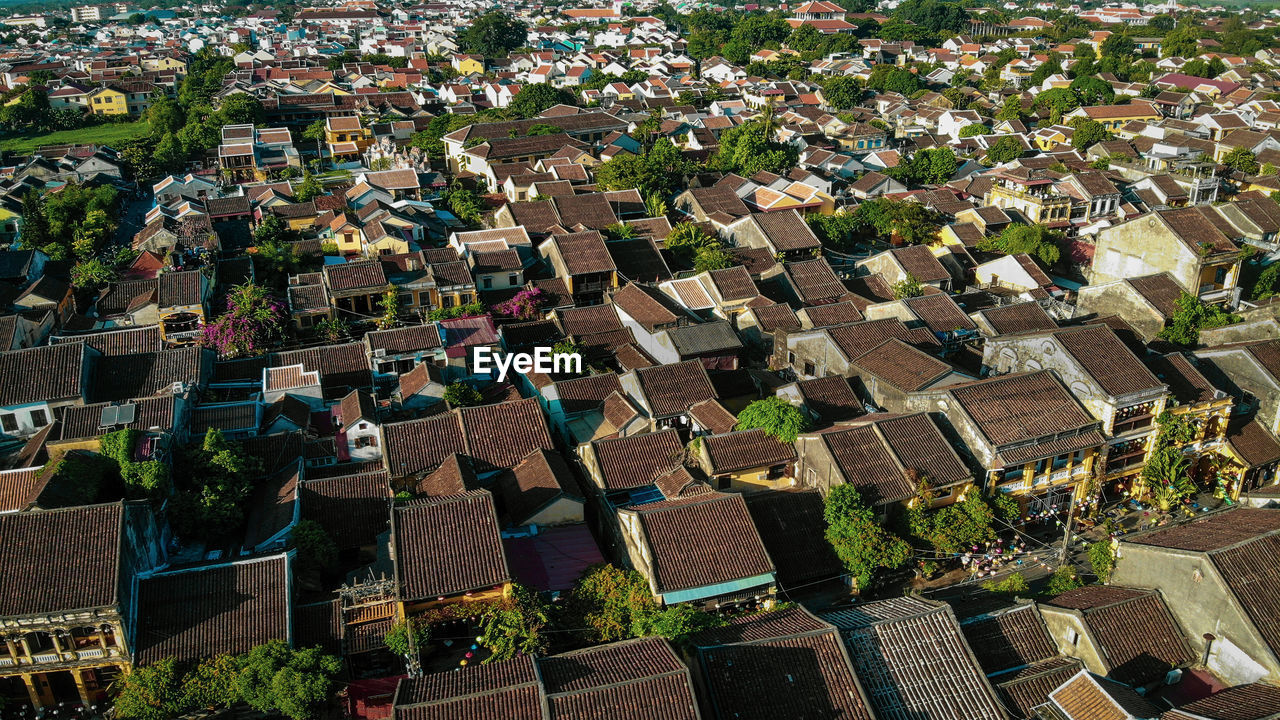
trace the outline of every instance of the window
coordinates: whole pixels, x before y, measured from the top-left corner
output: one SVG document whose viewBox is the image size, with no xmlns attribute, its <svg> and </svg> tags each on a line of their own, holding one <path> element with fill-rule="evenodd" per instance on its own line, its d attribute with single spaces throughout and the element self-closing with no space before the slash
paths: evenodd
<svg viewBox="0 0 1280 720">
<path fill-rule="evenodd" d="M 805 375 L 810 376 L 814 376 L 816 373 L 816 369 L 813 363 L 806 361 L 804 364 L 803 371 Z"/>
<path fill-rule="evenodd" d="M 444 295 L 441 299 L 441 303 L 443 308 L 450 308 L 454 306 L 454 296 L 450 295 Z"/>
<path fill-rule="evenodd" d="M 36 409 L 31 412 L 30 416 L 33 426 L 37 428 L 41 428 L 48 424 L 48 419 L 46 411 L 42 409 Z"/>
<path fill-rule="evenodd" d="M 516 273 L 512 273 L 508 275 L 508 286 L 514 286 L 518 284 L 518 277 Z"/>
<path fill-rule="evenodd" d="M 19 428 L 15 414 L 9 413 L 0 414 L 0 427 L 6 432 L 12 433 L 17 432 Z"/>
<path fill-rule="evenodd" d="M 482 285 L 484 289 L 491 289 L 493 282 L 492 277 L 488 276 L 484 276 L 482 280 Z"/>
</svg>

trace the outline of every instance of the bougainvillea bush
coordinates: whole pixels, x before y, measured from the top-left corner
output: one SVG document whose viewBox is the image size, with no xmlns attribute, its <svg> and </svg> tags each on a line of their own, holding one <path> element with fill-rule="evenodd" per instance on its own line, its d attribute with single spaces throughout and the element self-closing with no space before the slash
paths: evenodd
<svg viewBox="0 0 1280 720">
<path fill-rule="evenodd" d="M 520 291 L 510 299 L 494 306 L 494 310 L 502 315 L 521 320 L 529 320 L 536 319 L 545 298 L 543 291 L 539 288 L 527 288 Z"/>
<path fill-rule="evenodd" d="M 214 321 L 201 327 L 200 342 L 201 346 L 215 349 L 221 357 L 229 358 L 259 355 L 267 351 L 279 337 L 286 317 L 285 307 L 283 303 L 269 294 L 264 287 L 250 283 L 234 287 L 226 299 L 226 311 Z"/>
</svg>

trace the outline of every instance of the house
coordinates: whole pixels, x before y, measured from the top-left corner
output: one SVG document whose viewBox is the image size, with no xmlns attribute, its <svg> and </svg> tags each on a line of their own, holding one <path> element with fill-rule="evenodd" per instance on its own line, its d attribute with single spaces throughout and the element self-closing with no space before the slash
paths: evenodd
<svg viewBox="0 0 1280 720">
<path fill-rule="evenodd" d="M 1128 686 L 1096 675 L 1086 670 L 1080 670 L 1072 678 L 1050 693 L 1047 702 L 1041 712 L 1052 712 L 1068 720 L 1085 720 L 1102 714 L 1124 720 L 1146 720 L 1150 718 L 1180 717 L 1177 713 L 1162 713 L 1162 707 L 1147 699 Z"/>
<path fill-rule="evenodd" d="M 949 504 L 964 493 L 972 481 L 972 474 L 944 436 L 935 421 L 926 412 L 905 415 L 869 414 L 824 430 L 801 434 L 796 441 L 796 477 L 806 487 L 817 489 L 825 494 L 837 485 L 852 484 L 869 504 L 887 513 L 890 504 L 909 502 L 917 496 L 922 482 L 927 482 L 936 505 Z"/>
<path fill-rule="evenodd" d="M 380 459 L 382 455 L 380 444 L 380 427 L 374 399 L 367 393 L 357 389 L 352 391 L 334 406 L 331 411 L 336 431 L 335 442 L 338 459 L 342 461 L 366 462 Z"/>
<path fill-rule="evenodd" d="M 782 489 L 793 485 L 793 464 L 797 455 L 791 443 L 783 442 L 759 429 L 732 432 L 728 431 L 704 436 L 697 450 L 698 464 L 707 475 L 710 483 L 719 490 L 741 492 Z"/>
<path fill-rule="evenodd" d="M 798 212 L 791 210 L 769 213 L 753 213 L 729 223 L 722 232 L 722 237 L 737 246 L 766 249 L 787 261 L 808 259 L 821 248 L 821 243 Z"/>
<path fill-rule="evenodd" d="M 1083 313 L 1095 313 L 1102 316 L 1121 315 L 1146 343 L 1155 340 L 1177 311 L 1177 301 L 1184 291 L 1168 272 L 1162 272 L 1151 275 L 1130 277 L 1082 286 L 1077 292 L 1077 308 Z"/>
<path fill-rule="evenodd" d="M 1104 481 L 1110 482 L 1140 471 L 1146 460 L 1146 451 L 1154 449 L 1152 438 L 1157 429 L 1156 420 L 1164 411 L 1168 400 L 1168 386 L 1155 376 L 1124 344 L 1108 326 L 1101 324 L 1088 324 L 1083 326 L 989 338 L 983 347 L 983 365 L 993 374 L 1051 369 L 1093 416 L 1102 420 L 1102 432 L 1111 442 L 1105 449 Z"/>
<path fill-rule="evenodd" d="M 927 328 L 907 328 L 898 318 L 886 318 L 792 332 L 786 334 L 785 345 L 775 348 L 775 362 L 789 366 L 800 379 L 822 378 L 831 375 L 850 376 L 854 374 L 853 361 L 891 338 L 896 338 L 919 349 L 935 352 L 940 345 Z"/>
<path fill-rule="evenodd" d="M 943 291 L 951 290 L 954 275 L 942 262 L 954 262 L 948 255 L 940 257 L 934 255 L 926 245 L 912 245 L 883 251 L 856 263 L 856 267 L 864 274 L 878 275 L 891 285 L 911 279 L 923 285 L 928 285 Z"/>
<path fill-rule="evenodd" d="M 1193 660 L 1202 660 L 1208 669 L 1231 685 L 1262 681 L 1275 683 L 1280 674 L 1280 639 L 1275 632 L 1275 595 L 1259 590 L 1280 571 L 1277 549 L 1280 544 L 1280 509 L 1235 508 L 1185 523 L 1123 538 L 1117 548 L 1117 563 L 1110 582 L 1121 586 L 1159 591 L 1178 626 L 1184 631 Z"/>
<path fill-rule="evenodd" d="M 817 618 L 804 609 L 798 607 L 742 616 L 730 620 L 726 627 L 694 634 L 690 639 L 697 670 L 708 695 L 707 704 L 713 711 L 703 717 L 718 719 L 764 720 L 788 715 L 798 708 L 818 709 L 849 720 L 871 720 L 870 703 L 854 670 L 849 654 L 834 626 Z"/>
<path fill-rule="evenodd" d="M 772 597 L 776 593 L 774 567 L 765 550 L 740 494 L 707 490 L 686 496 L 657 502 L 629 505 L 617 509 L 617 519 L 629 564 L 647 579 L 655 600 L 665 605 L 688 602 L 706 606 L 758 602 Z"/>
<path fill-rule="evenodd" d="M 458 408 L 447 412 L 418 419 L 382 424 L 383 463 L 395 483 L 410 485 L 435 470 L 451 455 L 461 454 L 469 458 L 478 477 L 487 480 L 505 470 L 509 470 L 535 450 L 555 448 L 537 399 L 528 398 L 482 406 Z"/>
<path fill-rule="evenodd" d="M 1087 670 L 1130 687 L 1140 687 L 1163 682 L 1169 670 L 1192 665 L 1200 656 L 1193 655 L 1181 629 L 1158 592 L 1111 585 L 1077 588 L 1039 603 L 1039 611 L 1049 632 L 1063 655 L 1080 659 Z"/>
<path fill-rule="evenodd" d="M 1105 442 L 1100 423 L 1089 414 L 1053 371 L 1047 370 L 1005 375 L 969 383 L 932 389 L 913 395 L 909 408 L 944 414 L 952 429 L 987 476 L 982 480 L 989 492 L 1007 493 L 1029 508 L 1028 515 L 1051 509 L 1055 515 L 1073 506 L 1078 492 L 1089 484 L 1092 468 Z"/>
<path fill-rule="evenodd" d="M 0 581 L 5 589 L 0 607 L 0 621 L 8 628 L 0 679 L 12 691 L 22 692 L 34 708 L 55 708 L 64 703 L 94 704 L 106 700 L 109 686 L 132 669 L 140 649 L 134 640 L 152 629 L 148 616 L 138 614 L 140 599 L 133 590 L 141 577 L 166 563 L 162 535 L 146 503 L 116 503 L 37 511 L 0 513 L 0 532 L 6 539 L 0 569 Z M 146 629 L 140 634 L 136 622 L 142 622 Z"/>
<path fill-rule="evenodd" d="M 1274 435 L 1280 432 L 1280 362 L 1280 340 L 1261 340 L 1252 342 L 1236 343 L 1202 349 L 1194 353 L 1197 368 L 1217 386 L 1224 389 L 1235 398 L 1238 412 L 1253 416 L 1265 431 Z"/>
<path fill-rule="evenodd" d="M 1044 170 L 1029 167 L 1003 168 L 994 174 L 995 181 L 983 197 L 981 204 L 1016 210 L 1027 218 L 1029 223 L 1055 227 L 1066 227 L 1070 222 L 1073 198 L 1060 192 L 1053 178 L 1049 177 Z"/>
<path fill-rule="evenodd" d="M 640 368 L 624 373 L 619 378 L 624 395 L 649 419 L 652 432 L 667 428 L 683 428 L 690 424 L 689 409 L 698 403 L 715 398 L 716 392 L 702 363 L 696 359 L 683 362 Z"/>
<path fill-rule="evenodd" d="M 193 344 L 206 319 L 206 303 L 212 294 L 213 286 L 206 274 L 198 269 L 165 273 L 160 276 L 157 291 L 156 302 L 162 337 L 167 344 L 180 346 Z"/>
<path fill-rule="evenodd" d="M 1013 605 L 982 609 L 978 614 L 962 618 L 960 626 L 965 638 L 990 682 L 1014 718 L 1036 718 L 1035 708 L 1048 704 L 1050 694 L 1076 675 L 1084 665 L 1076 658 L 1061 655 L 1036 604 L 1018 599 Z M 957 603 L 961 613 L 970 609 Z"/>
<path fill-rule="evenodd" d="M 99 352 L 80 342 L 60 344 L 0 352 L 0 433 L 11 438 L 30 436 L 53 421 L 55 411 L 64 406 L 84 404 L 89 398 L 90 373 L 93 361 Z"/>
<path fill-rule="evenodd" d="M 1152 212 L 1103 229 L 1098 233 L 1089 284 L 1102 284 L 1126 278 L 1167 273 L 1182 290 L 1207 302 L 1227 302 L 1234 305 L 1241 263 L 1238 244 L 1222 229 L 1229 226 L 1212 206 L 1197 206 Z"/>
<path fill-rule="evenodd" d="M 595 229 L 567 234 L 553 235 L 537 247 L 537 253 L 554 268 L 556 276 L 564 280 L 573 297 L 575 306 L 595 305 L 602 303 L 606 292 L 618 286 L 617 266 L 609 252 L 600 233 Z"/>
<path fill-rule="evenodd" d="M 534 526 L 543 527 L 579 523 L 583 522 L 585 503 L 573 471 L 562 455 L 553 451 L 540 448 L 532 452 L 512 468 L 498 477 L 497 484 L 499 495 L 503 500 L 505 522 L 509 526 Z"/>
<path fill-rule="evenodd" d="M 448 604 L 500 598 L 507 595 L 511 578 L 501 540 L 500 529 L 492 496 L 488 490 L 478 489 L 450 495 L 418 499 L 395 505 L 391 511 L 391 543 L 395 567 L 395 591 L 399 605 L 398 614 L 405 618 Z"/>
<path fill-rule="evenodd" d="M 961 631 L 954 614 L 948 605 L 914 596 L 861 604 L 858 608 L 820 614 L 820 618 L 836 627 L 847 647 L 855 670 L 876 717 L 928 717 L 932 720 L 1004 720 L 1006 715 L 993 689 L 986 679 Z M 920 643 L 927 643 L 930 653 L 919 652 Z M 875 648 L 875 652 L 866 652 L 864 648 Z"/>
</svg>

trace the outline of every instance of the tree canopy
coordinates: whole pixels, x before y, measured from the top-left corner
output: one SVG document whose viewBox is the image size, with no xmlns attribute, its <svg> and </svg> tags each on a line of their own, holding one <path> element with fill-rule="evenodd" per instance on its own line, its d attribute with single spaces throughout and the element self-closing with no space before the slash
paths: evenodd
<svg viewBox="0 0 1280 720">
<path fill-rule="evenodd" d="M 1225 310 L 1220 306 L 1211 305 L 1202 301 L 1197 297 L 1183 292 L 1175 303 L 1175 311 L 1168 325 L 1158 333 L 1161 338 L 1186 347 L 1195 347 L 1199 345 L 1199 332 L 1204 329 L 1210 329 L 1229 325 L 1240 321 L 1241 317 Z"/>
<path fill-rule="evenodd" d="M 1061 254 L 1060 244 L 1063 240 L 1063 234 L 1040 225 L 1011 224 L 997 236 L 988 236 L 979 241 L 978 249 L 989 252 L 999 252 L 1007 254 L 1028 254 L 1038 258 L 1048 265 L 1054 265 L 1060 260 Z"/>
<path fill-rule="evenodd" d="M 503 57 L 513 50 L 525 46 L 528 26 L 504 12 L 495 10 L 482 15 L 457 36 L 467 51 L 491 57 Z"/>
<path fill-rule="evenodd" d="M 832 487 L 824 502 L 825 536 L 848 572 L 853 575 L 860 591 L 871 587 L 876 570 L 899 568 L 911 558 L 911 547 L 906 541 L 882 527 L 873 511 L 864 501 L 856 488 L 848 483 Z"/>
<path fill-rule="evenodd" d="M 507 109 L 523 118 L 530 118 L 535 117 L 550 108 L 560 104 L 573 105 L 575 100 L 573 93 L 567 90 L 555 87 L 546 83 L 537 83 L 523 86 L 509 104 Z"/>
<path fill-rule="evenodd" d="M 785 443 L 793 443 L 799 434 L 805 431 L 810 425 L 809 417 L 797 407 L 776 396 L 772 396 L 750 403 L 738 416 L 736 430 L 746 430 L 760 428 L 766 433 Z"/>
</svg>

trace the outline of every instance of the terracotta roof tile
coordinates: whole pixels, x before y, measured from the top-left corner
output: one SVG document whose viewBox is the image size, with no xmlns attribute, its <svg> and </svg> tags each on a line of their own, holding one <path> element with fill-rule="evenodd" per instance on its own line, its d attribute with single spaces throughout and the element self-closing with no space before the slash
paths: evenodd
<svg viewBox="0 0 1280 720">
<path fill-rule="evenodd" d="M 685 413 L 690 406 L 702 401 L 715 398 L 716 394 L 701 363 L 697 359 L 684 362 L 639 369 L 634 371 L 645 401 L 651 411 L 652 418 L 662 418 Z"/>
<path fill-rule="evenodd" d="M 150 664 L 165 658 L 187 661 L 224 653 L 239 654 L 273 639 L 286 640 L 290 637 L 290 574 L 286 555 L 276 556 L 199 568 L 161 573 L 142 580 L 138 585 L 137 660 L 140 664 Z"/>
<path fill-rule="evenodd" d="M 1023 667 L 1057 656 L 1057 648 L 1034 604 L 1027 604 L 980 616 L 961 622 L 961 628 L 971 648 L 986 674 L 991 675 Z"/>
<path fill-rule="evenodd" d="M 898 339 L 890 339 L 852 360 L 853 364 L 890 384 L 894 388 L 907 392 L 917 391 L 926 387 L 949 374 L 952 367 L 944 362 L 923 353 Z"/>
<path fill-rule="evenodd" d="M 4 538 L 4 559 L 0 565 L 0 618 L 111 606 L 118 601 L 125 509 L 121 503 L 27 513 L 21 512 L 0 514 L 0 538 Z M 41 588 L 40 592 L 30 592 L 31 588 Z M 74 554 L 66 551 L 71 547 L 75 548 Z"/>
<path fill-rule="evenodd" d="M 977 424 L 988 440 L 998 447 L 1055 435 L 1062 432 L 1095 424 L 1093 419 L 1049 370 L 1029 373 L 1001 376 L 952 388 L 949 392 Z"/>
<path fill-rule="evenodd" d="M 647 433 L 620 438 L 595 441 L 591 444 L 596 454 L 600 475 L 599 480 L 606 491 L 633 489 L 653 484 L 658 477 L 679 466 L 683 459 L 684 449 L 676 430 L 668 429 L 653 433 Z"/>
<path fill-rule="evenodd" d="M 302 517 L 319 522 L 340 550 L 375 544 L 377 535 L 386 530 L 391 506 L 389 475 L 384 471 L 366 473 L 305 481 L 302 486 Z"/>
<path fill-rule="evenodd" d="M 414 501 L 395 507 L 392 516 L 392 530 L 396 553 L 396 575 L 400 597 L 405 600 L 420 600 L 497 586 L 510 579 L 492 498 L 488 491 L 478 490 L 462 494 Z"/>
<path fill-rule="evenodd" d="M 703 443 L 710 461 L 712 474 L 730 473 L 753 468 L 771 466 L 794 461 L 796 457 L 795 448 L 789 443 L 783 443 L 759 429 L 703 437 Z"/>
<path fill-rule="evenodd" d="M 824 523 L 822 496 L 815 490 L 782 490 L 754 493 L 744 497 L 765 548 L 776 565 L 779 582 L 784 588 L 837 577 L 845 570 L 828 542 L 812 528 L 822 527 Z"/>
</svg>

